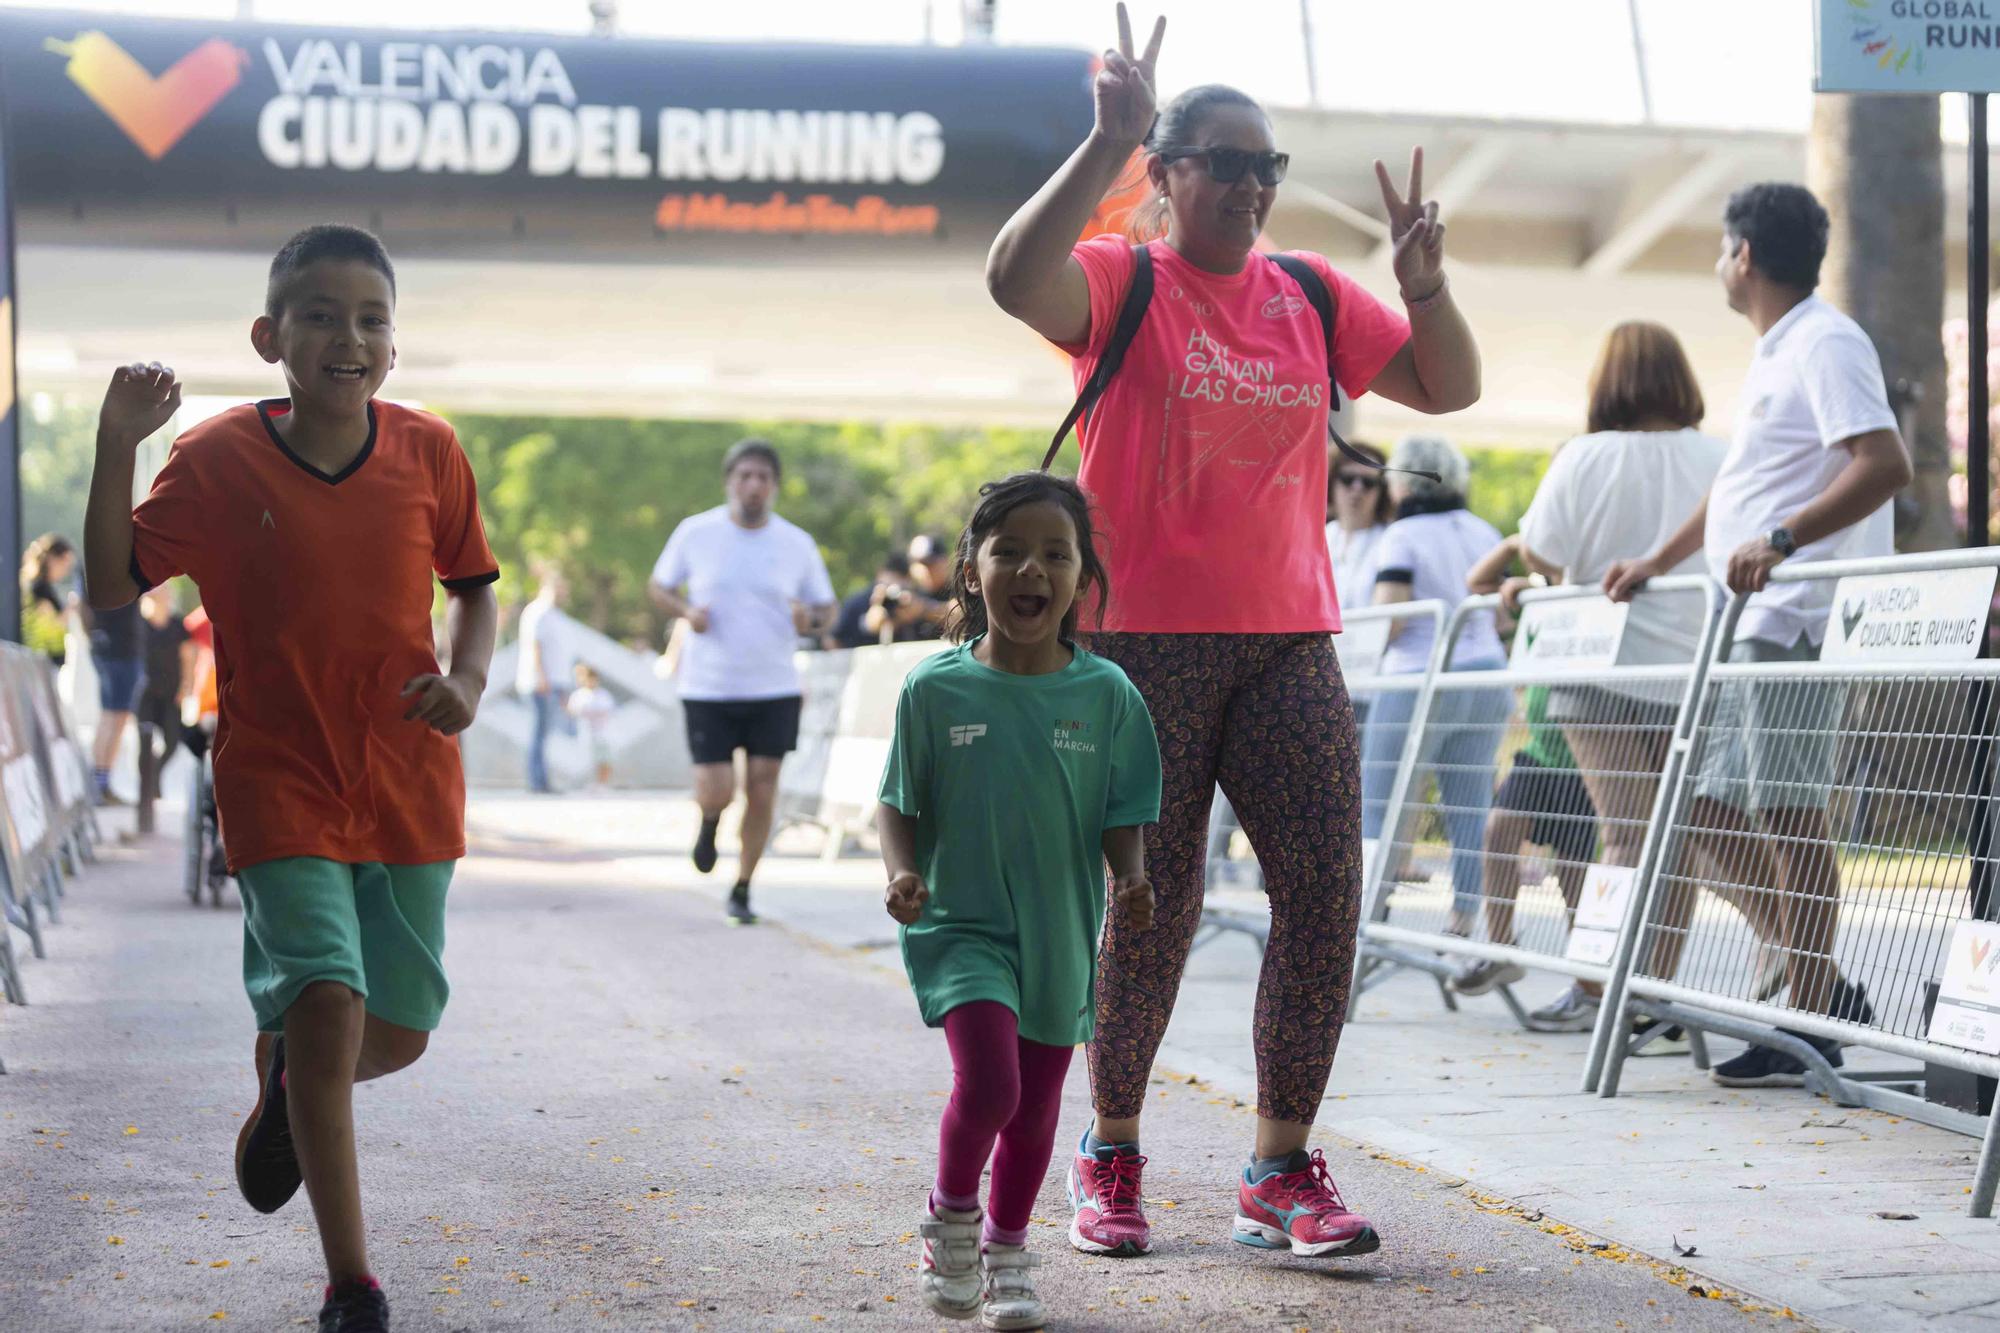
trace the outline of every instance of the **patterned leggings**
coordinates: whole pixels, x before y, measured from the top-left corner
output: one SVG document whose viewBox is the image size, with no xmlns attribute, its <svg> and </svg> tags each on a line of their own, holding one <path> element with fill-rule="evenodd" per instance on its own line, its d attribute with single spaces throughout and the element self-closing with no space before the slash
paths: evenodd
<svg viewBox="0 0 2000 1333">
<path fill-rule="evenodd" d="M 1108 1118 L 1137 1117 L 1143 1108 L 1152 1061 L 1167 1028 L 1203 906 L 1207 822 L 1218 782 L 1258 855 L 1270 898 L 1271 928 L 1259 982 L 1253 1030 L 1261 1117 L 1312 1123 L 1322 1100 L 1347 1007 L 1362 885 L 1359 756 L 1350 703 L 1328 635 L 1107 634 L 1090 646 L 1126 671 L 1152 710 L 1164 769 L 1161 822 L 1147 833 L 1147 866 L 1158 900 L 1153 928 L 1137 933 L 1108 926 L 1100 955 L 1095 1039 L 1088 1050 L 1095 1108 Z"/>
</svg>

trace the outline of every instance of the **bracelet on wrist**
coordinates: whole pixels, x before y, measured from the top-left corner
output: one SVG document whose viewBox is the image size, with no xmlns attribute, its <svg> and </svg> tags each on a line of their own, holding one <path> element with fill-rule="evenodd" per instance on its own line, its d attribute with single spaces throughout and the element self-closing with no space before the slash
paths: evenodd
<svg viewBox="0 0 2000 1333">
<path fill-rule="evenodd" d="M 1422 313 L 1433 308 L 1442 303 L 1449 289 L 1449 277 L 1441 277 L 1437 286 L 1430 292 L 1422 297 L 1412 298 L 1405 293 L 1403 297 L 1408 312 L 1412 314 Z"/>
</svg>

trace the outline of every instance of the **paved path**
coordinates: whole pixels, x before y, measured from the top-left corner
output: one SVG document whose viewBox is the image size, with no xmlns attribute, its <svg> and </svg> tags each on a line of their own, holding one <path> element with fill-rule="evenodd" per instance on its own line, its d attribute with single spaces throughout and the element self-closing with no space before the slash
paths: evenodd
<svg viewBox="0 0 2000 1333">
<path fill-rule="evenodd" d="M 408 1074 L 363 1088 L 357 1102 L 375 1256 L 403 1330 L 939 1328 L 915 1301 L 910 1232 L 928 1178 L 935 1121 L 949 1078 L 941 1040 L 920 1027 L 900 975 L 784 925 L 732 932 L 718 921 L 713 888 L 697 889 L 649 848 L 594 847 L 511 839 L 468 862 L 454 891 L 450 959 L 455 1001 L 432 1054 Z M 172 842 L 159 839 L 112 854 L 75 887 L 47 959 L 28 967 L 33 1006 L 0 1015 L 0 1048 L 13 1072 L 0 1081 L 0 1328 L 33 1331 L 304 1327 L 317 1306 L 318 1256 L 302 1200 L 272 1218 L 251 1213 L 233 1192 L 228 1153 L 253 1089 L 235 910 L 190 909 L 172 888 Z M 1068 1249 L 1053 1176 L 1033 1235 L 1055 1324 L 1066 1329 L 1734 1329 L 1782 1321 L 1688 1293 L 1689 1279 L 1409 1162 L 1325 1141 L 1338 1178 L 1387 1237 L 1379 1255 L 1335 1265 L 1272 1258 L 1227 1242 L 1233 1174 L 1250 1130 L 1249 1112 L 1215 1087 L 1162 1078 L 1147 1123 L 1158 1253 L 1138 1261 L 1091 1260 Z M 1081 1071 L 1071 1081 L 1065 1135 L 1085 1117 Z M 786 862 L 778 879 L 812 874 L 809 863 Z M 572 827 L 601 829 L 579 805 Z"/>
</svg>

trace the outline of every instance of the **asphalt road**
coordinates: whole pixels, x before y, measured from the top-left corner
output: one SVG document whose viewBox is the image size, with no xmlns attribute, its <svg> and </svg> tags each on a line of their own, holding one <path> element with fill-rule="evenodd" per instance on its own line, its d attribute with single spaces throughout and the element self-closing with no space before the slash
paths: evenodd
<svg viewBox="0 0 2000 1333">
<path fill-rule="evenodd" d="M 901 977 L 777 925 L 731 930 L 718 917 L 716 891 L 684 872 L 657 883 L 660 864 L 568 847 L 512 845 L 474 856 L 455 885 L 448 959 L 455 999 L 430 1054 L 409 1073 L 362 1088 L 356 1101 L 375 1264 L 402 1330 L 737 1329 L 926 1329 L 946 1327 L 916 1300 L 913 1239 L 949 1072 L 942 1037 L 922 1029 Z M 47 960 L 28 964 L 32 1007 L 0 1013 L 0 1326 L 25 1331 L 307 1327 L 318 1306 L 319 1258 L 303 1196 L 276 1216 L 255 1215 L 234 1193 L 229 1153 L 254 1089 L 236 910 L 191 909 L 173 890 L 173 842 L 160 839 L 112 854 L 75 887 Z M 1377 1255 L 1332 1264 L 1268 1256 L 1227 1240 L 1251 1111 L 1209 1089 L 1161 1074 L 1146 1125 L 1156 1253 L 1134 1261 L 1086 1258 L 1067 1247 L 1058 1155 L 1032 1236 L 1054 1329 L 1722 1329 L 1792 1323 L 1659 1265 L 1484 1197 L 1456 1181 L 1325 1138 L 1336 1179 L 1385 1237 Z M 1086 1112 L 1081 1059 L 1070 1080 L 1064 1139 L 1080 1131 Z"/>
</svg>

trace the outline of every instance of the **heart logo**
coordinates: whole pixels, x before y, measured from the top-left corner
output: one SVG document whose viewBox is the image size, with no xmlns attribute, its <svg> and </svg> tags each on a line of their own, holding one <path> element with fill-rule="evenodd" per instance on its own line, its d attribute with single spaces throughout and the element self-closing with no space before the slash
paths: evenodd
<svg viewBox="0 0 2000 1333">
<path fill-rule="evenodd" d="M 1841 610 L 1841 617 L 1845 637 L 1851 639 L 1855 630 L 1864 617 L 1867 603 L 1864 599 L 1843 599 Z"/>
<path fill-rule="evenodd" d="M 249 54 L 217 38 L 205 41 L 156 78 L 102 31 L 91 30 L 66 43 L 51 39 L 44 44 L 51 52 L 69 57 L 65 73 L 151 160 L 159 161 L 238 83 Z"/>
</svg>

